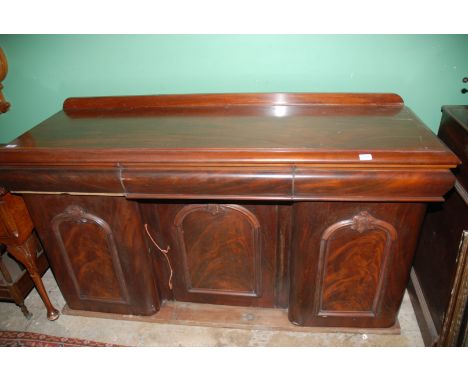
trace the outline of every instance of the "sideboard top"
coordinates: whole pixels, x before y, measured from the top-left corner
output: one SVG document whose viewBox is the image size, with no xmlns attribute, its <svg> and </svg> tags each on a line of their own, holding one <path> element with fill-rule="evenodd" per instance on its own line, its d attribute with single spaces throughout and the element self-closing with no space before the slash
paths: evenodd
<svg viewBox="0 0 468 382">
<path fill-rule="evenodd" d="M 403 99 L 394 94 L 286 93 L 267 93 L 263 94 L 214 94 L 72 98 L 65 100 L 63 110 L 54 115 L 7 145 L 0 149 L 0 165 L 46 164 L 51 165 L 77 165 L 88 164 L 117 165 L 131 163 L 147 164 L 168 162 L 201 163 L 298 163 L 364 166 L 379 165 L 453 167 L 459 162 L 456 157 L 403 103 Z"/>
</svg>

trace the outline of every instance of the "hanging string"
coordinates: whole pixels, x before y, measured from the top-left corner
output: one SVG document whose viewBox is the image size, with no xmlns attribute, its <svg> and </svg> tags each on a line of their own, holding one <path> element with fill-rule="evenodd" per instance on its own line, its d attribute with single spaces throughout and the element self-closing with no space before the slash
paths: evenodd
<svg viewBox="0 0 468 382">
<path fill-rule="evenodd" d="M 164 256 L 166 260 L 170 270 L 170 274 L 168 284 L 170 290 L 174 289 L 173 288 L 172 280 L 173 276 L 173 268 L 172 268 L 170 260 L 168 256 L 168 253 L 170 249 L 170 246 L 167 246 L 167 249 L 162 249 L 156 242 L 150 233 L 148 229 L 148 228 L 147 224 L 144 224 L 145 230 L 148 236 L 152 242 L 156 247 Z"/>
</svg>

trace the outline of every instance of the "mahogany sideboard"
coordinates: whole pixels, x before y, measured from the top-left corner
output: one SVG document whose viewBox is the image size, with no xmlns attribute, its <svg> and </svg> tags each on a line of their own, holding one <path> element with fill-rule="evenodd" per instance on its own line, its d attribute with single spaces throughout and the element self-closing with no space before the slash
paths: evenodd
<svg viewBox="0 0 468 382">
<path fill-rule="evenodd" d="M 223 94 L 74 98 L 66 99 L 62 110 L 0 150 L 0 184 L 12 192 L 23 196 L 65 300 L 71 309 L 138 315 L 155 315 L 166 300 L 244 306 L 288 308 L 290 321 L 298 325 L 382 328 L 394 325 L 408 280 L 421 224 L 428 202 L 440 201 L 455 182 L 450 169 L 458 165 L 458 158 L 435 136 L 395 94 L 347 94 L 275 93 L 271 94 Z"/>
</svg>

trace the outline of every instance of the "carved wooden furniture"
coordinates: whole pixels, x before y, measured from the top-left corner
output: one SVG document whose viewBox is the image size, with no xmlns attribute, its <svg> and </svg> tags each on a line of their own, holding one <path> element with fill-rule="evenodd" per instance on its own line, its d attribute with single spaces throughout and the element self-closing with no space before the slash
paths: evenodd
<svg viewBox="0 0 468 382">
<path fill-rule="evenodd" d="M 20 308 L 27 320 L 33 316 L 28 310 L 24 302 L 25 298 L 34 286 L 33 282 L 25 268 L 20 265 L 20 264 L 10 257 L 6 251 L 6 246 L 0 243 L 0 301 L 4 301 L 15 302 Z M 48 265 L 45 256 L 41 256 L 42 262 L 45 266 L 44 272 Z"/>
<path fill-rule="evenodd" d="M 409 291 L 426 346 L 453 346 L 468 345 L 468 314 L 467 310 L 468 290 L 468 131 L 468 106 L 445 106 L 442 110 L 442 118 L 438 135 L 462 160 L 461 166 L 455 171 L 456 179 L 455 188 L 449 192 L 445 203 L 435 203 L 428 208 L 428 212 L 423 225 L 421 237 L 415 257 Z"/>
<path fill-rule="evenodd" d="M 0 289 L 7 289 L 12 298 L 21 308 L 26 317 L 29 318 L 29 314 L 27 310 L 24 306 L 24 298 L 32 288 L 31 279 L 38 291 L 47 309 L 47 316 L 49 320 L 56 320 L 59 316 L 59 312 L 52 305 L 42 281 L 41 276 L 48 267 L 48 264 L 41 245 L 34 231 L 34 227 L 23 199 L 19 196 L 13 195 L 6 193 L 4 189 L 0 187 L 0 243 L 5 244 L 9 253 L 26 268 L 29 274 L 30 278 L 13 263 L 6 258 L 2 259 L 0 264 L 4 281 L 4 286 Z M 8 298 L 4 290 L 0 297 Z"/>
<path fill-rule="evenodd" d="M 34 283 L 26 268 L 12 257 L 6 250 L 6 246 L 0 243 L 0 301 L 7 301 L 16 303 L 20 308 L 26 318 L 31 319 L 32 315 L 28 310 L 24 302 L 25 299 L 30 292 L 34 287 Z M 39 275 L 43 275 L 49 266 L 43 250 L 41 250 L 37 257 L 37 267 Z"/>
<path fill-rule="evenodd" d="M 10 103 L 6 101 L 3 95 L 2 91 L 3 87 L 2 82 L 5 78 L 8 72 L 8 65 L 6 57 L 3 51 L 0 46 L 0 113 L 4 113 L 7 112 L 10 106 Z"/>
<path fill-rule="evenodd" d="M 450 170 L 458 164 L 458 158 L 393 94 L 228 94 L 77 98 L 66 99 L 64 109 L 0 150 L 0 179 L 6 188 L 24 197 L 64 297 L 71 309 L 152 316 L 166 300 L 258 307 L 289 308 L 289 319 L 298 325 L 382 328 L 394 325 L 407 282 L 426 202 L 441 201 L 455 180 Z"/>
</svg>

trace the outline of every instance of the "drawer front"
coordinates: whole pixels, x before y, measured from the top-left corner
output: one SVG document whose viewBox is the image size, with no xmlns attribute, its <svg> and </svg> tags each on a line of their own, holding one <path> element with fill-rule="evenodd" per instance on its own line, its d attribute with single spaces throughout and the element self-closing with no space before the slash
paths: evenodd
<svg viewBox="0 0 468 382">
<path fill-rule="evenodd" d="M 292 195 L 292 170 L 288 167 L 227 167 L 202 167 L 180 168 L 141 169 L 127 168 L 122 170 L 122 183 L 128 198 L 140 199 L 144 198 L 179 199 L 223 199 L 254 200 L 259 199 L 266 200 L 270 199 L 274 200 L 291 199 Z"/>
<path fill-rule="evenodd" d="M 103 168 L 77 167 L 40 167 L 38 166 L 33 168 L 23 167 L 18 168 L 14 167 L 3 167 L 0 169 L 2 185 L 11 191 L 19 192 L 23 191 L 41 193 L 74 193 L 109 194 L 118 193 L 123 194 L 123 189 L 120 180 L 119 168 L 113 167 Z"/>
<path fill-rule="evenodd" d="M 407 202 L 440 201 L 442 197 L 453 185 L 455 178 L 449 170 L 413 170 L 371 169 L 323 169 L 304 166 L 291 167 L 283 166 L 248 167 L 195 167 L 153 168 L 123 168 L 121 176 L 126 196 L 133 199 L 161 199 L 276 200 L 319 201 L 323 200 L 350 201 L 398 201 Z"/>
<path fill-rule="evenodd" d="M 455 178 L 449 170 L 404 170 L 368 169 L 364 170 L 348 169 L 316 169 L 304 167 L 298 167 L 295 172 L 294 183 L 294 199 L 298 200 L 375 201 L 439 201 L 443 200 L 442 196 L 453 186 Z"/>
</svg>

